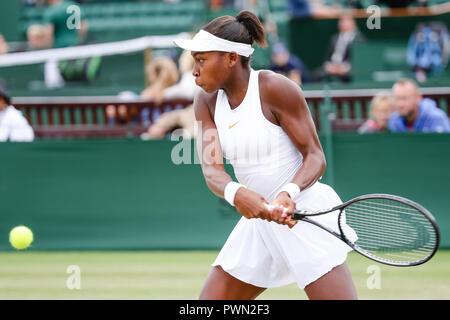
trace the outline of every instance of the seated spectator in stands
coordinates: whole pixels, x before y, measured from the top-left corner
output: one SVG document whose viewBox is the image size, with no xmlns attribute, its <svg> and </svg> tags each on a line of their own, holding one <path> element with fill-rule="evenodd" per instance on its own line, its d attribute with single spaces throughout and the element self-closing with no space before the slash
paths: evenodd
<svg viewBox="0 0 450 320">
<path fill-rule="evenodd" d="M 87 33 L 87 22 L 80 16 L 79 19 L 79 26 L 76 25 L 77 20 L 75 17 L 76 12 L 67 12 L 68 6 L 77 5 L 77 3 L 70 0 L 48 0 L 49 6 L 44 13 L 44 20 L 46 24 L 46 36 L 50 44 L 50 47 L 58 48 L 74 46 L 84 41 Z M 80 11 L 80 15 L 83 13 Z"/>
<path fill-rule="evenodd" d="M 116 124 L 116 116 L 117 114 L 115 105 L 109 104 L 111 105 L 107 105 L 105 109 L 107 125 L 112 126 Z"/>
<path fill-rule="evenodd" d="M 8 46 L 2 34 L 0 34 L 0 55 L 8 53 Z"/>
<path fill-rule="evenodd" d="M 87 32 L 87 22 L 82 17 L 82 10 L 74 11 L 68 10 L 70 6 L 77 6 L 77 3 L 70 0 L 48 0 L 49 6 L 44 13 L 43 18 L 46 30 L 46 41 L 50 48 L 60 48 L 74 46 L 81 43 L 85 40 Z M 65 85 L 64 79 L 58 66 L 59 61 L 55 60 L 48 60 L 45 64 L 45 83 L 48 88 L 59 88 Z"/>
<path fill-rule="evenodd" d="M 300 85 L 309 81 L 308 75 L 308 71 L 306 67 L 299 58 L 289 52 L 288 48 L 281 42 L 273 44 L 272 50 L 271 63 L 269 69 L 273 71 L 284 75 L 293 81 L 297 84 Z"/>
<path fill-rule="evenodd" d="M 320 73 L 319 78 L 332 80 L 336 79 L 345 82 L 351 81 L 352 64 L 351 55 L 352 44 L 356 41 L 360 41 L 364 38 L 357 29 L 356 23 L 351 14 L 345 14 L 338 20 L 338 25 L 339 33 L 332 37 L 328 57 L 324 64 Z"/>
<path fill-rule="evenodd" d="M 394 101 L 391 92 L 380 92 L 374 96 L 371 102 L 370 113 L 370 118 L 361 125 L 358 129 L 358 133 L 367 133 L 384 132 L 388 131 L 388 126 L 387 126 L 389 118 L 394 110 Z"/>
<path fill-rule="evenodd" d="M 194 65 L 194 60 L 190 52 L 191 51 L 183 51 L 179 59 L 179 73 L 181 76 L 179 82 L 163 90 L 162 94 L 159 99 L 154 101 L 159 105 L 163 100 L 174 99 L 180 99 L 193 100 L 196 92 L 200 89 L 195 83 L 195 78 L 192 73 Z"/>
<path fill-rule="evenodd" d="M 129 121 L 128 120 L 128 109 L 126 105 L 122 104 L 117 107 L 117 116 L 116 123 L 120 125 L 127 125 Z"/>
<path fill-rule="evenodd" d="M 131 105 L 129 109 L 126 104 L 120 104 L 116 107 L 115 105 L 111 104 L 106 106 L 105 111 L 108 125 L 126 125 L 131 124 L 135 125 L 139 124 L 139 113 L 136 106 L 132 106 Z M 117 97 L 119 101 L 127 102 L 139 100 L 139 96 L 131 91 L 121 91 Z"/>
<path fill-rule="evenodd" d="M 147 135 L 143 135 L 142 138 L 149 139 L 159 139 L 164 137 L 170 132 L 175 129 L 179 128 L 183 129 L 183 137 L 188 139 L 195 138 L 196 134 L 195 125 L 195 116 L 193 104 L 183 109 L 170 111 L 163 113 L 154 124 L 150 126 L 148 130 Z"/>
<path fill-rule="evenodd" d="M 0 142 L 8 141 L 17 142 L 28 142 L 34 140 L 34 133 L 32 128 L 22 113 L 13 106 L 11 104 L 10 98 L 6 90 L 6 87 L 0 83 Z"/>
<path fill-rule="evenodd" d="M 107 105 L 105 111 L 106 112 L 107 124 L 111 126 L 116 125 L 125 125 L 129 124 L 128 109 L 126 105 L 122 104 L 121 104 L 116 107 L 117 106 L 110 104 L 112 105 Z"/>
<path fill-rule="evenodd" d="M 158 103 L 162 102 L 164 98 L 164 90 L 171 86 L 175 85 L 179 81 L 179 76 L 177 68 L 175 63 L 172 59 L 165 57 L 161 57 L 153 60 L 149 65 L 147 72 L 150 86 L 143 90 L 141 94 L 141 98 L 145 100 L 156 101 L 154 102 Z"/>
<path fill-rule="evenodd" d="M 50 47 L 49 39 L 47 39 L 46 34 L 46 29 L 43 25 L 35 24 L 28 27 L 27 32 L 27 50 L 35 50 L 46 49 Z"/>
<path fill-rule="evenodd" d="M 395 83 L 392 89 L 394 97 L 394 101 L 396 110 L 389 119 L 388 124 L 389 130 L 393 132 L 427 132 L 450 133 L 450 124 L 448 116 L 443 110 L 439 109 L 435 101 L 428 98 L 423 98 L 416 83 L 410 79 L 401 79 Z"/>
<path fill-rule="evenodd" d="M 119 119 L 122 119 L 120 122 L 124 123 L 123 119 L 126 119 L 125 124 L 138 125 L 140 124 L 139 113 L 137 106 L 133 105 L 129 105 L 121 104 L 118 108 Z M 131 91 L 121 91 L 118 96 L 118 100 L 126 102 L 131 102 L 140 100 L 139 95 Z"/>
<path fill-rule="evenodd" d="M 409 39 L 407 51 L 407 62 L 414 72 L 416 81 L 420 82 L 424 82 L 430 77 L 439 76 L 446 66 L 447 65 L 450 52 L 450 36 L 447 28 L 444 23 L 432 22 L 430 23 L 420 23 Z"/>
</svg>

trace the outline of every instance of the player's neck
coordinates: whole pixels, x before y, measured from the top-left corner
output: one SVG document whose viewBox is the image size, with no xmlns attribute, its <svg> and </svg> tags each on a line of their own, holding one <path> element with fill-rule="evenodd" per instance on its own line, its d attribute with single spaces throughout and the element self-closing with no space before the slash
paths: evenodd
<svg viewBox="0 0 450 320">
<path fill-rule="evenodd" d="M 225 92 L 227 96 L 229 103 L 232 108 L 236 107 L 241 104 L 246 95 L 249 84 L 250 72 L 250 68 L 246 69 L 239 69 L 232 73 L 227 81 L 222 88 Z"/>
</svg>

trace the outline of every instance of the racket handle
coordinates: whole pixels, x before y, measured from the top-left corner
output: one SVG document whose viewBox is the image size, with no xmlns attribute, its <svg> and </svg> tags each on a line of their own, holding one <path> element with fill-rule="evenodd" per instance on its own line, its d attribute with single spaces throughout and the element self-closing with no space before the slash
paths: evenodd
<svg viewBox="0 0 450 320">
<path fill-rule="evenodd" d="M 300 210 L 294 210 L 293 214 L 292 215 L 292 219 L 296 220 L 300 220 L 305 217 L 305 215 L 306 211 Z"/>
</svg>

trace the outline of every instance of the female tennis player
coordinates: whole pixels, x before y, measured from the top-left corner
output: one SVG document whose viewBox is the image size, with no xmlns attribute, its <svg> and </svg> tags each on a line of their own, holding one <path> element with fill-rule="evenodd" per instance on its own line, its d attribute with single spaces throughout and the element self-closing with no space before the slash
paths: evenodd
<svg viewBox="0 0 450 320">
<path fill-rule="evenodd" d="M 257 17 L 249 11 L 242 11 L 236 17 L 224 16 L 217 18 L 206 25 L 190 40 L 176 40 L 175 44 L 184 49 L 191 51 L 195 61 L 193 73 L 197 85 L 202 88 L 194 99 L 196 118 L 203 133 L 198 138 L 198 150 L 202 160 L 202 169 L 207 185 L 214 194 L 227 200 L 243 216 L 233 230 L 218 256 L 200 294 L 200 299 L 254 299 L 267 288 L 282 286 L 294 282 L 312 299 L 356 299 L 356 293 L 350 273 L 345 263 L 349 247 L 328 233 L 313 225 L 290 219 L 294 209 L 315 210 L 332 207 L 342 202 L 331 187 L 317 181 L 326 169 L 326 161 L 308 108 L 301 90 L 295 83 L 283 76 L 269 71 L 254 71 L 249 64 L 254 42 L 264 47 L 266 43 L 264 29 Z M 337 214 L 316 217 L 317 221 L 333 229 L 337 230 Z M 223 157 L 231 162 L 238 182 L 233 181 L 224 169 Z"/>
</svg>

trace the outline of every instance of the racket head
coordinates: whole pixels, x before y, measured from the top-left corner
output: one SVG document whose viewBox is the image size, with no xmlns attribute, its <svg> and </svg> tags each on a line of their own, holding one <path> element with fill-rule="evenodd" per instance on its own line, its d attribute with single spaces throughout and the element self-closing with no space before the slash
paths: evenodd
<svg viewBox="0 0 450 320">
<path fill-rule="evenodd" d="M 386 194 L 369 194 L 352 199 L 345 203 L 339 214 L 338 224 L 343 240 L 359 253 L 373 260 L 384 264 L 396 266 L 413 266 L 422 264 L 431 259 L 438 249 L 440 240 L 439 230 L 435 219 L 429 211 L 419 204 L 403 197 Z M 354 235 L 348 227 L 355 231 L 358 239 L 355 239 Z"/>
</svg>

